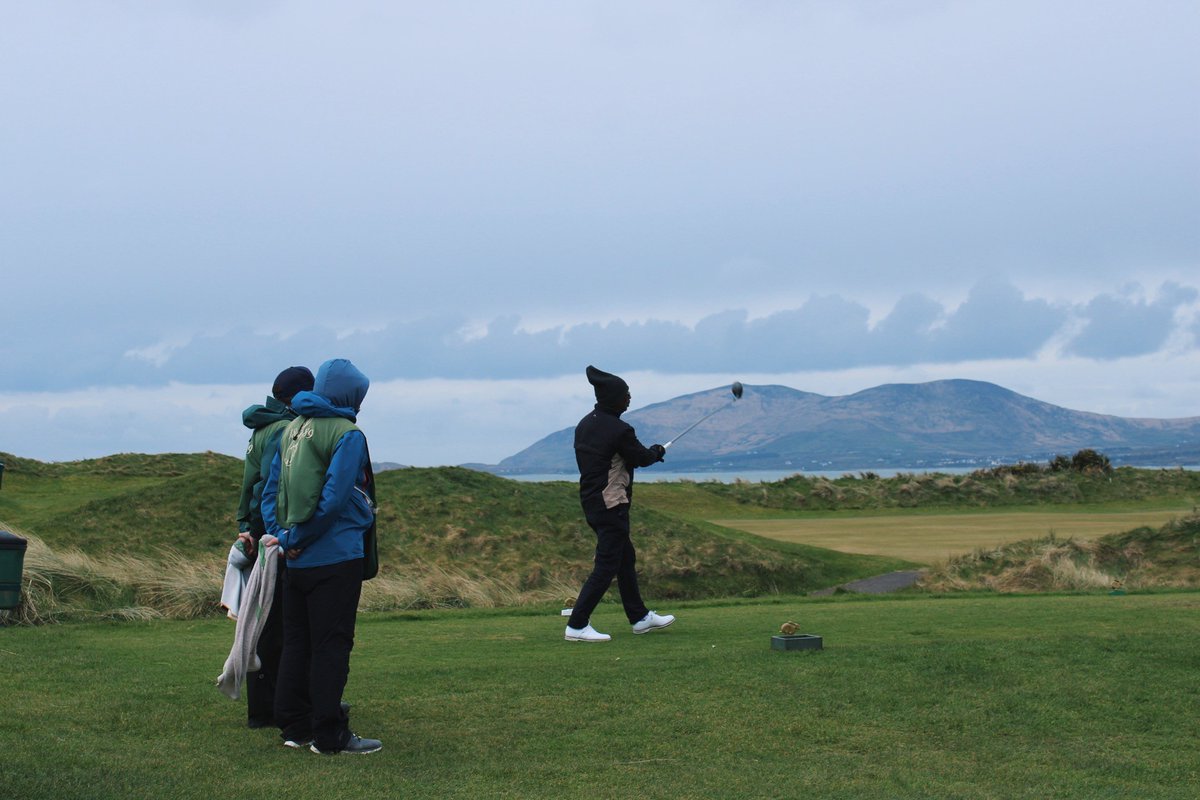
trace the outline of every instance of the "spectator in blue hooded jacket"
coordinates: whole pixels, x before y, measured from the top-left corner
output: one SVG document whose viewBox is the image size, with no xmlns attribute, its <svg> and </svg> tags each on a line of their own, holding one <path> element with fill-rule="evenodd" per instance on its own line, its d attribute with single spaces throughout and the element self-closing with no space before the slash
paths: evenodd
<svg viewBox="0 0 1200 800">
<path fill-rule="evenodd" d="M 376 752 L 383 744 L 351 733 L 346 708 L 340 701 L 347 681 L 364 566 L 364 535 L 375 520 L 370 495 L 371 469 L 366 437 L 355 424 L 370 381 L 347 359 L 332 359 L 319 367 L 312 392 L 300 392 L 293 398 L 292 408 L 299 416 L 286 427 L 266 486 L 262 507 L 269 533 L 288 557 L 283 592 L 284 645 L 278 676 L 274 713 L 286 746 L 309 748 L 323 754 Z"/>
</svg>

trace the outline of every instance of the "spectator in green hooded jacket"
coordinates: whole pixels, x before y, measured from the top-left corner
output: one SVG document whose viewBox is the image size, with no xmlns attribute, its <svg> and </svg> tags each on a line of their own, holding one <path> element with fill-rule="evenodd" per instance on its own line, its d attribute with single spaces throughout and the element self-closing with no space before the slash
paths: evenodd
<svg viewBox="0 0 1200 800">
<path fill-rule="evenodd" d="M 306 367 L 292 366 L 279 373 L 272 386 L 272 393 L 263 404 L 252 405 L 243 411 L 243 424 L 252 431 L 247 448 L 238 511 L 239 532 L 235 546 L 248 557 L 248 565 L 244 571 L 248 576 L 259 541 L 266 531 L 261 510 L 262 493 L 284 429 L 297 415 L 290 407 L 293 397 L 301 391 L 311 391 L 314 385 L 314 374 Z M 274 726 L 274 700 L 279 665 L 282 649 L 282 629 L 280 603 L 274 602 L 258 642 L 257 651 L 262 667 L 249 675 L 246 685 L 248 726 L 254 728 Z M 276 585 L 276 601 L 283 576 L 281 568 Z"/>
</svg>

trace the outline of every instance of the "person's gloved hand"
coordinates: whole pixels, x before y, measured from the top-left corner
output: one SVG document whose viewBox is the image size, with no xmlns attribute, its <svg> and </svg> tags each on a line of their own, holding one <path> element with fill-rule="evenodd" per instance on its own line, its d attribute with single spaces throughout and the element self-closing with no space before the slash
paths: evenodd
<svg viewBox="0 0 1200 800">
<path fill-rule="evenodd" d="M 662 462 L 665 460 L 666 448 L 659 444 L 653 444 L 648 449 L 656 455 L 656 462 Z"/>
</svg>

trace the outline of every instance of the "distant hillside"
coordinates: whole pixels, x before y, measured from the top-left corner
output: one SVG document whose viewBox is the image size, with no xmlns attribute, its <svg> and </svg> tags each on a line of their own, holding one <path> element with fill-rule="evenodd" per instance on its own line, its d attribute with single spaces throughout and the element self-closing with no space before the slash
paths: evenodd
<svg viewBox="0 0 1200 800">
<path fill-rule="evenodd" d="M 988 382 L 948 380 L 917 384 L 887 384 L 842 397 L 830 397 L 776 385 L 746 386 L 742 400 L 734 401 L 727 387 L 715 388 L 635 410 L 625 415 L 644 443 L 665 442 L 714 408 L 729 406 L 686 435 L 669 452 L 667 462 L 654 469 L 684 471 L 747 469 L 778 470 L 863 470 L 875 468 L 927 469 L 1045 460 L 1085 448 L 1101 450 L 1116 464 L 1172 465 L 1200 463 L 1200 417 L 1177 419 L 1134 419 L 1070 410 L 1030 398 Z M 557 431 L 487 470 L 501 473 L 575 473 L 571 428 Z"/>
</svg>

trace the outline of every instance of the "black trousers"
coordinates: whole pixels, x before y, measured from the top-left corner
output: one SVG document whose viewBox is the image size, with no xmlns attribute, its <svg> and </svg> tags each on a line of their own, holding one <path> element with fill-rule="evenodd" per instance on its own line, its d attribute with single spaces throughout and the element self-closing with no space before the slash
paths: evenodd
<svg viewBox="0 0 1200 800">
<path fill-rule="evenodd" d="M 272 606 L 259 638 L 256 651 L 261 663 L 259 671 L 247 674 L 246 687 L 248 723 L 257 727 L 274 725 L 274 701 L 277 685 L 277 678 L 283 646 L 282 603 L 282 590 L 285 568 L 281 563 L 277 576 Z"/>
<path fill-rule="evenodd" d="M 283 588 L 283 647 L 275 699 L 275 717 L 283 738 L 298 741 L 312 740 L 320 750 L 335 751 L 343 749 L 350 737 L 348 717 L 340 706 L 349 671 L 349 658 L 353 645 L 357 609 L 362 585 L 362 558 L 336 564 L 310 568 L 287 568 Z"/>
<path fill-rule="evenodd" d="M 568 625 L 573 628 L 582 628 L 589 624 L 590 616 L 616 578 L 625 614 L 632 625 L 649 613 L 640 595 L 636 570 L 636 553 L 630 537 L 629 504 L 622 504 L 613 509 L 605 509 L 585 512 L 588 523 L 596 533 L 597 541 L 593 570 L 585 582 L 575 603 Z"/>
</svg>

